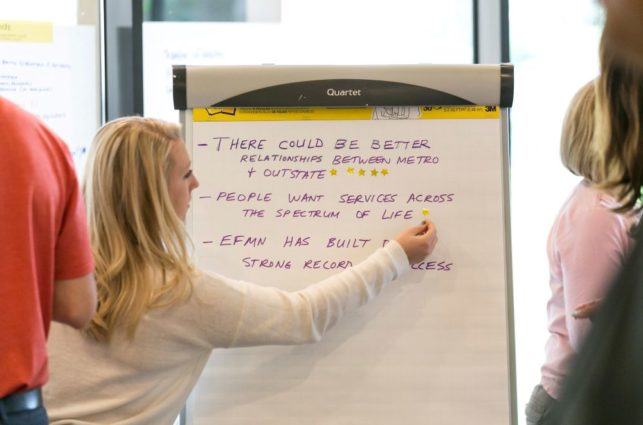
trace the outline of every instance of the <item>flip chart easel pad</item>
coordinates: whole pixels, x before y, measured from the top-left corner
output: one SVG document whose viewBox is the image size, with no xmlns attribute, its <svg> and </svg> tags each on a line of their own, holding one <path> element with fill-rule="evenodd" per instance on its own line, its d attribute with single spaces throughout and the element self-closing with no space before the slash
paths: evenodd
<svg viewBox="0 0 643 425">
<path fill-rule="evenodd" d="M 503 138 L 500 118 L 417 119 L 420 114 L 412 108 L 406 119 L 222 122 L 192 122 L 189 140 L 195 173 L 202 185 L 193 193 L 192 234 L 199 266 L 231 277 L 290 290 L 300 289 L 342 269 L 323 269 L 357 263 L 400 231 L 423 220 L 425 209 L 438 228 L 439 244 L 426 262 L 386 288 L 376 300 L 345 317 L 320 343 L 308 346 L 250 348 L 214 351 L 194 394 L 194 424 L 303 424 L 429 424 L 510 423 L 506 255 L 503 180 Z"/>
</svg>

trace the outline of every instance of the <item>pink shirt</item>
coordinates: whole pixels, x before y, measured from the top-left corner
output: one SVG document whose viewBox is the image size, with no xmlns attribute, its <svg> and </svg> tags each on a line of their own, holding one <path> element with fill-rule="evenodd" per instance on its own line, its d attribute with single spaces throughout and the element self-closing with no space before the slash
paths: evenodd
<svg viewBox="0 0 643 425">
<path fill-rule="evenodd" d="M 558 399 L 561 385 L 567 374 L 570 363 L 585 337 L 591 324 L 590 319 L 574 319 L 571 314 L 580 305 L 602 298 L 607 291 L 615 274 L 619 269 L 633 245 L 633 240 L 629 234 L 631 227 L 638 221 L 638 216 L 631 214 L 616 214 L 610 210 L 618 204 L 612 196 L 594 188 L 584 179 L 575 188 L 570 197 L 562 207 L 550 231 L 547 248 L 550 270 L 551 297 L 547 305 L 549 337 L 545 350 L 546 358 L 541 370 L 542 375 L 541 384 L 551 397 Z"/>
</svg>

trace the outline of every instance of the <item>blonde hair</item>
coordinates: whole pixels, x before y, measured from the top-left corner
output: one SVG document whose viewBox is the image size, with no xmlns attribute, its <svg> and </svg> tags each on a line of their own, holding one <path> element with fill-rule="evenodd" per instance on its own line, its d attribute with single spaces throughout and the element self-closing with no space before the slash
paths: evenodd
<svg viewBox="0 0 643 425">
<path fill-rule="evenodd" d="M 594 183 L 600 181 L 601 167 L 600 154 L 594 141 L 595 133 L 594 128 L 596 92 L 594 82 L 590 81 L 577 92 L 570 103 L 562 127 L 560 146 L 560 152 L 562 163 L 575 175 L 581 176 Z"/>
<path fill-rule="evenodd" d="M 177 125 L 154 119 L 138 117 L 126 117 L 109 122 L 97 132 L 90 150 L 83 188 L 87 209 L 91 243 L 96 265 L 95 269 L 98 298 L 98 308 L 87 332 L 99 341 L 109 341 L 116 331 L 122 329 L 131 339 L 146 310 L 174 305 L 189 296 L 192 288 L 193 269 L 186 244 L 188 239 L 184 225 L 174 210 L 167 187 L 167 178 L 172 166 L 169 154 L 172 143 L 181 140 L 180 129 Z"/>
<path fill-rule="evenodd" d="M 643 142 L 640 125 L 643 121 L 643 73 L 630 61 L 620 56 L 610 48 L 603 37 L 600 48 L 601 72 L 597 87 L 597 128 L 598 138 L 603 154 L 603 172 L 606 178 L 602 185 L 606 189 L 613 189 L 622 206 L 616 211 L 626 211 L 633 208 L 640 209 L 639 199 L 643 182 Z"/>
</svg>

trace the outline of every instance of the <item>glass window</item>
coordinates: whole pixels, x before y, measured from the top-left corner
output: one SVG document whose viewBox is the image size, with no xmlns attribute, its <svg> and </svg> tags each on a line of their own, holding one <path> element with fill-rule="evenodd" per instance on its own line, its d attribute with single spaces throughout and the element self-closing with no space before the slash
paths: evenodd
<svg viewBox="0 0 643 425">
<path fill-rule="evenodd" d="M 178 122 L 178 112 L 173 111 L 171 65 L 176 64 L 190 65 L 243 64 L 390 64 L 417 63 L 473 63 L 473 13 L 471 0 L 456 0 L 446 3 L 439 0 L 399 0 L 395 3 L 352 0 L 299 1 L 295 0 L 229 0 L 223 2 L 219 11 L 204 11 L 202 2 L 186 0 L 150 0 L 145 3 L 143 33 L 144 97 L 144 114 Z M 201 22 L 176 22 L 188 20 Z"/>
<path fill-rule="evenodd" d="M 99 0 L 68 0 L 52 2 L 47 0 L 23 0 L 19 2 L 7 2 L 0 19 L 0 28 L 0 94 L 38 116 L 69 145 L 78 171 L 82 176 L 87 148 L 102 120 L 100 72 Z"/>
<path fill-rule="evenodd" d="M 511 113 L 511 202 L 516 346 L 518 415 L 520 423 L 524 423 L 524 406 L 528 402 L 532 389 L 540 380 L 540 368 L 544 359 L 544 349 L 547 338 L 546 306 L 550 295 L 549 282 L 549 268 L 546 253 L 546 241 L 550 227 L 559 209 L 579 179 L 571 174 L 561 163 L 559 155 L 560 130 L 566 109 L 574 93 L 584 84 L 598 74 L 598 46 L 602 25 L 601 9 L 596 1 L 582 0 L 527 2 L 514 0 L 509 2 L 511 59 L 515 66 L 515 88 L 514 103 Z"/>
</svg>

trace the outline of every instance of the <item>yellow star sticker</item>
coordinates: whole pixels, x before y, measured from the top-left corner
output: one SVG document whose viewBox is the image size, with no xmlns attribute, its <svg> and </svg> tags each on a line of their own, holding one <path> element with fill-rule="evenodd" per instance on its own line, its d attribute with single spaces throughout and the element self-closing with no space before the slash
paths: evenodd
<svg viewBox="0 0 643 425">
<path fill-rule="evenodd" d="M 378 172 L 376 169 L 372 169 L 371 172 L 371 176 L 377 176 Z"/>
<path fill-rule="evenodd" d="M 360 168 L 358 172 L 359 176 L 364 176 L 366 171 L 367 170 L 361 169 Z"/>
<path fill-rule="evenodd" d="M 354 168 L 352 167 L 348 167 L 347 169 L 347 173 L 349 174 L 353 174 L 354 172 Z"/>
<path fill-rule="evenodd" d="M 330 170 L 330 174 L 333 176 L 336 176 L 337 172 L 337 170 L 333 168 L 333 169 Z"/>
<path fill-rule="evenodd" d="M 389 173 L 387 169 L 382 169 L 381 172 L 382 175 L 385 176 L 389 174 L 387 173 Z"/>
</svg>

